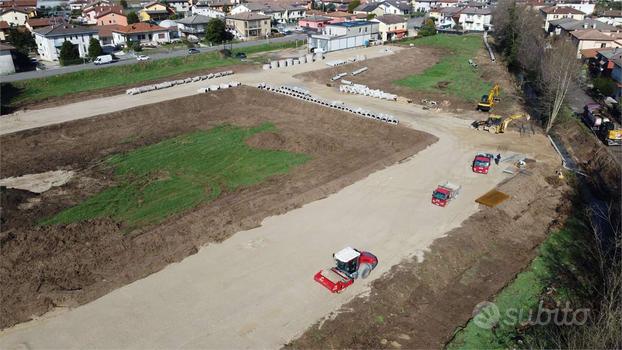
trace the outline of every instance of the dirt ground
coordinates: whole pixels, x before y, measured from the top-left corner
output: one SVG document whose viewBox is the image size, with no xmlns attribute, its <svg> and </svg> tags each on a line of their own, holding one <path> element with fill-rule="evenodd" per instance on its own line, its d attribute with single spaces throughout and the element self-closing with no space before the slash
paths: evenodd
<svg viewBox="0 0 622 350">
<path fill-rule="evenodd" d="M 511 199 L 495 208 L 484 207 L 447 236 L 435 241 L 421 263 L 413 258 L 393 267 L 388 274 L 373 282 L 370 296 L 355 299 L 335 313 L 310 328 L 300 338 L 285 346 L 289 348 L 329 348 L 333 349 L 394 348 L 424 349 L 441 348 L 451 339 L 453 333 L 471 318 L 474 305 L 489 298 L 500 290 L 534 258 L 537 247 L 544 239 L 550 229 L 558 226 L 568 211 L 566 204 L 567 186 L 543 175 L 551 174 L 552 170 L 548 165 L 532 163 L 529 172 L 515 176 L 499 186 L 499 190 L 511 195 Z"/>
<path fill-rule="evenodd" d="M 44 313 L 54 307 L 75 306 L 95 299 L 119 287 L 146 276 L 197 252 L 199 247 L 209 242 L 219 242 L 238 231 L 255 227 L 266 217 L 283 213 L 307 203 L 324 197 L 386 166 L 408 157 L 437 140 L 432 135 L 406 128 L 386 125 L 247 87 L 242 87 L 209 94 L 202 94 L 85 119 L 21 132 L 0 137 L 1 178 L 42 172 L 59 169 L 74 170 L 79 173 L 66 185 L 54 188 L 38 196 L 25 191 L 2 189 L 2 231 L 0 235 L 0 329 Z M 34 226 L 38 220 L 77 203 L 112 183 L 110 172 L 99 165 L 100 160 L 108 155 L 129 150 L 194 130 L 209 128 L 225 122 L 247 127 L 264 121 L 271 121 L 279 130 L 279 135 L 265 134 L 248 140 L 253 146 L 307 153 L 314 158 L 288 174 L 271 178 L 263 183 L 223 195 L 215 201 L 186 214 L 172 217 L 161 225 L 124 235 L 121 225 L 111 220 L 97 220 L 60 226 Z"/>
<path fill-rule="evenodd" d="M 304 81 L 312 81 L 323 84 L 331 84 L 338 89 L 339 82 L 331 82 L 332 77 L 345 71 L 352 71 L 364 67 L 368 67 L 367 71 L 356 76 L 348 75 L 346 79 L 355 83 L 367 85 L 371 88 L 378 89 L 411 99 L 415 103 L 419 104 L 422 99 L 438 101 L 444 110 L 458 112 L 466 110 L 470 111 L 475 110 L 475 104 L 450 95 L 417 91 L 407 87 L 394 84 L 394 81 L 399 80 L 411 75 L 418 74 L 437 63 L 442 56 L 448 53 L 444 50 L 428 47 L 414 47 L 404 49 L 392 55 L 367 60 L 350 64 L 345 67 L 334 67 L 300 74 L 295 77 Z M 501 100 L 494 109 L 492 113 L 507 115 L 520 111 L 517 107 L 520 99 L 511 76 L 501 63 L 495 63 L 491 62 L 485 50 L 481 49 L 475 59 L 479 66 L 478 70 L 482 75 L 483 80 L 496 82 L 500 84 L 502 96 Z M 482 117 L 487 116 L 489 113 L 481 113 Z"/>
</svg>

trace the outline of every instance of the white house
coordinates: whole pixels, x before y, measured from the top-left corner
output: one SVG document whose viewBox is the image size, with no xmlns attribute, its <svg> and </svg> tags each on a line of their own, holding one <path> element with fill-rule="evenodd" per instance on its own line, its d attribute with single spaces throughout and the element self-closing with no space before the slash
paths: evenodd
<svg viewBox="0 0 622 350">
<path fill-rule="evenodd" d="M 288 23 L 296 23 L 301 19 L 306 17 L 306 7 L 301 5 L 291 5 L 287 7 L 286 8 L 285 18 Z"/>
<path fill-rule="evenodd" d="M 325 52 L 335 51 L 345 49 L 363 46 L 367 45 L 371 41 L 379 40 L 379 23 L 368 21 L 351 21 L 349 22 L 344 22 L 329 24 L 323 27 L 321 34 L 313 34 L 308 37 L 308 44 L 310 49 Z"/>
<path fill-rule="evenodd" d="M 399 15 L 410 15 L 412 12 L 412 7 L 411 3 L 407 1 L 395 0 L 388 0 L 380 3 L 375 10 L 371 11 L 378 16 L 381 16 L 386 14 Z"/>
<path fill-rule="evenodd" d="M 5 21 L 11 26 L 24 26 L 29 18 L 29 13 L 26 11 L 19 8 L 8 8 L 0 11 L 0 21 Z"/>
<path fill-rule="evenodd" d="M 175 13 L 182 14 L 182 15 L 186 13 L 191 10 L 191 8 L 190 3 L 186 0 L 166 0 L 167 4 L 175 10 Z"/>
<path fill-rule="evenodd" d="M 616 26 L 622 26 L 622 10 L 607 10 L 602 12 L 596 19 L 602 22 Z"/>
<path fill-rule="evenodd" d="M 217 9 L 213 7 L 201 4 L 195 4 L 197 5 L 193 5 L 191 10 L 193 15 L 200 15 L 212 18 L 219 18 L 224 20 L 224 19 L 226 15 L 224 12 Z"/>
<path fill-rule="evenodd" d="M 490 28 L 491 18 L 492 17 L 490 8 L 479 8 L 467 7 L 460 11 L 459 22 L 463 29 L 467 31 L 485 31 Z"/>
<path fill-rule="evenodd" d="M 230 9 L 230 14 L 232 15 L 236 15 L 241 13 L 248 12 L 260 13 L 268 6 L 263 4 L 255 3 L 242 3 Z"/>
<path fill-rule="evenodd" d="M 426 13 L 430 11 L 430 9 L 440 7 L 441 0 L 413 0 L 412 3 L 412 7 L 414 11 L 422 12 L 426 12 Z"/>
<path fill-rule="evenodd" d="M 213 18 L 201 15 L 193 15 L 177 21 L 178 29 L 180 33 L 184 36 L 194 35 L 198 37 L 203 37 L 205 34 L 205 28 L 207 25 Z"/>
<path fill-rule="evenodd" d="M 407 25 L 408 21 L 407 17 L 403 16 L 395 15 L 390 15 L 386 14 L 388 15 L 378 16 L 370 21 L 379 23 L 379 31 L 382 41 L 391 41 L 400 39 L 405 38 L 408 34 L 408 30 Z"/>
<path fill-rule="evenodd" d="M 150 24 L 150 23 L 141 22 L 128 25 L 129 26 L 120 26 L 117 28 L 112 30 L 113 44 L 116 45 L 124 44 L 130 41 L 139 42 L 142 44 L 158 44 L 170 42 L 170 34 L 168 29 L 157 25 Z"/>
<path fill-rule="evenodd" d="M 437 12 L 439 13 L 436 22 L 436 27 L 439 29 L 452 29 L 458 24 L 461 16 L 460 14 L 463 9 L 462 7 L 457 7 L 448 7 L 442 8 Z"/>
<path fill-rule="evenodd" d="M 617 37 L 611 33 L 609 35 L 601 32 L 595 29 L 582 29 L 580 30 L 575 30 L 570 33 L 570 36 L 573 43 L 577 48 L 577 59 L 581 58 L 581 51 L 590 49 L 607 48 L 613 48 L 622 46 L 616 41 Z"/>
<path fill-rule="evenodd" d="M 34 30 L 35 40 L 38 52 L 43 60 L 52 61 L 58 61 L 59 57 L 60 49 L 64 42 L 68 41 L 77 47 L 80 57 L 87 57 L 88 49 L 90 39 L 94 38 L 98 39 L 98 29 L 94 27 L 87 27 L 68 24 L 60 24 L 58 25 L 39 28 Z"/>
<path fill-rule="evenodd" d="M 579 20 L 583 20 L 585 17 L 585 13 L 581 11 L 575 9 L 571 7 L 564 7 L 552 6 L 550 7 L 545 7 L 540 9 L 540 13 L 543 17 L 545 22 L 543 27 L 546 32 L 550 31 L 549 30 L 549 21 L 565 18 L 571 18 Z"/>
<path fill-rule="evenodd" d="M 561 7 L 570 7 L 580 11 L 588 15 L 592 14 L 595 9 L 595 3 L 589 0 L 560 0 L 556 2 L 556 6 Z"/>
<path fill-rule="evenodd" d="M 15 68 L 11 51 L 15 49 L 13 46 L 5 44 L 0 43 L 0 75 L 5 75 L 15 73 Z"/>
</svg>

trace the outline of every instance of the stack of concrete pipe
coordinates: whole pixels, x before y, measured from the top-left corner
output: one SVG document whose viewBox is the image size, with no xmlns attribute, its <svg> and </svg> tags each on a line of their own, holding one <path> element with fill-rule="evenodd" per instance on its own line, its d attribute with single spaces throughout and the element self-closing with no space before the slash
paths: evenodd
<svg viewBox="0 0 622 350">
<path fill-rule="evenodd" d="M 372 119 L 396 125 L 399 123 L 398 119 L 393 116 L 387 114 L 371 112 L 361 108 L 347 105 L 340 101 L 330 101 L 319 98 L 312 95 L 306 90 L 299 88 L 286 86 L 274 87 L 265 83 L 261 83 L 256 86 L 260 89 L 289 96 L 295 98 L 314 103 L 327 107 L 351 113 L 358 116 Z"/>
<path fill-rule="evenodd" d="M 295 58 L 288 58 L 279 60 L 275 60 L 263 65 L 263 69 L 266 70 L 290 67 L 294 65 L 301 64 L 311 63 L 318 59 L 324 59 L 324 56 L 320 54 L 315 54 L 311 53 Z"/>
<path fill-rule="evenodd" d="M 343 84 L 339 88 L 340 92 L 356 94 L 387 100 L 396 101 L 397 99 L 397 95 L 392 94 L 384 92 L 385 91 L 375 89 L 371 89 L 365 85 L 357 84 L 347 85 Z"/>
<path fill-rule="evenodd" d="M 205 93 L 207 92 L 220 90 L 227 89 L 232 87 L 236 87 L 241 85 L 241 83 L 236 81 L 230 81 L 232 82 L 217 84 L 219 85 L 210 85 L 206 87 L 203 88 L 199 88 L 197 91 L 200 93 Z"/>
<path fill-rule="evenodd" d="M 349 73 L 344 73 L 346 72 L 342 73 L 336 75 L 331 78 L 332 81 L 339 80 L 343 77 L 347 75 Z"/>
<path fill-rule="evenodd" d="M 354 76 L 362 73 L 368 70 L 368 67 L 363 67 L 361 68 L 356 70 L 351 73 L 352 76 Z"/>
<path fill-rule="evenodd" d="M 214 73 L 177 80 L 164 82 L 157 84 L 147 85 L 126 90 L 126 94 L 130 95 L 134 95 L 151 91 L 156 90 L 167 88 L 177 85 L 187 84 L 188 83 L 211 79 L 226 76 L 232 75 L 235 73 L 232 70 Z"/>
</svg>

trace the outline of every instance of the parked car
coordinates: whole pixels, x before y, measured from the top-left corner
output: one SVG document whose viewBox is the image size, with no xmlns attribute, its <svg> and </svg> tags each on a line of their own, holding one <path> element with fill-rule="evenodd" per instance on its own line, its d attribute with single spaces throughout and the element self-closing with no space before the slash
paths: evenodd
<svg viewBox="0 0 622 350">
<path fill-rule="evenodd" d="M 197 49 L 195 48 L 192 48 L 188 49 L 188 54 L 196 54 L 201 52 Z"/>
<path fill-rule="evenodd" d="M 136 58 L 138 61 L 146 61 L 150 59 L 150 57 L 145 55 L 140 55 L 136 56 Z"/>
</svg>

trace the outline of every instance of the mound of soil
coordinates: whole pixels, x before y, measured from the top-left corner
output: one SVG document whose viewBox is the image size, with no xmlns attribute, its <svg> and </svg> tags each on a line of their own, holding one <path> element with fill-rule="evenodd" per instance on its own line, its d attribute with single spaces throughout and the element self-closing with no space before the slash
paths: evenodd
<svg viewBox="0 0 622 350">
<path fill-rule="evenodd" d="M 281 214 L 314 200 L 322 198 L 380 169 L 410 156 L 437 140 L 431 135 L 403 127 L 388 125 L 249 87 L 241 87 L 134 108 L 101 116 L 0 136 L 2 146 L 0 178 L 36 173 L 63 168 L 78 171 L 70 182 L 39 195 L 39 204 L 23 207 L 26 196 L 17 194 L 3 196 L 2 209 L 9 221 L 0 234 L 0 329 L 44 313 L 55 306 L 73 306 L 88 302 L 126 284 L 146 276 L 197 251 L 205 243 L 222 241 L 238 231 L 257 227 L 266 216 Z M 117 223 L 110 220 L 97 220 L 66 225 L 34 226 L 35 222 L 73 205 L 111 184 L 110 170 L 99 165 L 105 156 L 127 151 L 179 135 L 227 123 L 244 127 L 256 126 L 263 122 L 272 122 L 279 132 L 258 134 L 247 142 L 254 147 L 288 150 L 308 154 L 312 159 L 287 174 L 272 177 L 259 184 L 224 193 L 219 198 L 188 213 L 173 216 L 160 225 L 128 233 Z"/>
</svg>

